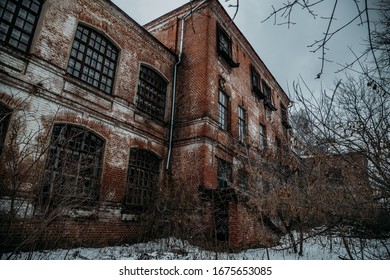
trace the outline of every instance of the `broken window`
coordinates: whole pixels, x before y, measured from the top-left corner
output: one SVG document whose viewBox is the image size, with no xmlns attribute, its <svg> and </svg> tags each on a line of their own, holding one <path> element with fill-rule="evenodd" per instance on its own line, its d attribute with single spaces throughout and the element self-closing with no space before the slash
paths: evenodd
<svg viewBox="0 0 390 280">
<path fill-rule="evenodd" d="M 267 145 L 267 133 L 266 126 L 262 124 L 261 123 L 259 128 L 260 140 L 260 149 L 262 150 L 266 149 Z"/>
<path fill-rule="evenodd" d="M 140 73 L 138 83 L 137 99 L 136 104 L 137 104 L 137 108 L 147 113 L 153 117 L 159 120 L 163 121 L 164 119 L 166 98 L 167 82 L 155 71 L 149 67 L 141 65 Z"/>
<path fill-rule="evenodd" d="M 221 189 L 229 188 L 231 186 L 232 168 L 231 164 L 221 159 L 218 159 L 218 188 Z"/>
<path fill-rule="evenodd" d="M 78 25 L 67 67 L 67 73 L 99 89 L 105 93 L 111 94 L 113 89 L 114 79 L 119 50 L 105 36 L 94 30 L 84 25 Z"/>
<path fill-rule="evenodd" d="M 153 154 L 147 151 L 139 149 L 131 149 L 130 154 L 127 181 L 127 191 L 125 201 L 126 205 L 135 210 L 145 211 L 152 202 L 153 192 L 157 189 L 157 185 L 159 176 L 160 162 L 159 158 Z"/>
<path fill-rule="evenodd" d="M 0 103 L 0 155 L 2 154 L 4 147 L 4 145 L 9 124 L 11 113 L 11 111 L 5 106 Z"/>
<path fill-rule="evenodd" d="M 31 44 L 41 9 L 44 1 L 38 0 L 0 0 L 0 41 L 11 46 L 16 48 L 21 51 L 28 52 Z"/>
<path fill-rule="evenodd" d="M 239 105 L 238 110 L 238 129 L 239 139 L 242 143 L 245 139 L 246 131 L 246 115 L 245 110 L 241 107 Z"/>
<path fill-rule="evenodd" d="M 45 182 L 43 192 L 51 197 L 73 197 L 78 199 L 95 200 L 98 198 L 99 185 L 102 166 L 102 161 L 104 145 L 104 140 L 92 132 L 84 128 L 78 126 L 65 124 L 57 124 L 53 127 L 51 140 L 45 168 Z"/>
<path fill-rule="evenodd" d="M 264 97 L 264 104 L 266 107 L 267 108 L 271 110 L 271 111 L 275 111 L 276 109 L 273 103 L 271 88 L 269 87 L 267 83 L 263 80 L 262 82 Z"/>
<path fill-rule="evenodd" d="M 256 71 L 254 67 L 251 67 L 251 74 L 252 86 L 252 90 L 256 95 L 259 99 L 264 99 L 265 97 L 264 93 L 262 92 L 260 87 L 261 81 L 259 73 Z"/>
<path fill-rule="evenodd" d="M 239 67 L 239 63 L 234 62 L 232 58 L 232 44 L 231 40 L 226 32 L 218 25 L 217 26 L 217 50 L 218 52 L 232 68 L 234 68 Z"/>
<path fill-rule="evenodd" d="M 228 97 L 225 93 L 220 90 L 219 92 L 218 107 L 218 123 L 220 128 L 224 130 L 227 130 L 228 126 Z"/>
</svg>

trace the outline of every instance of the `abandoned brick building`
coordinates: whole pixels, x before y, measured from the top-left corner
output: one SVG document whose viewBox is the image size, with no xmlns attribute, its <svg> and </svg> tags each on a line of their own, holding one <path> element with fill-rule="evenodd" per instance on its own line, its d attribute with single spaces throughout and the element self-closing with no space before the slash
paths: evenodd
<svg viewBox="0 0 390 280">
<path fill-rule="evenodd" d="M 142 240 L 150 225 L 159 225 L 154 237 L 172 234 L 163 214 L 175 209 L 189 221 L 188 231 L 195 235 L 227 243 L 234 247 L 261 244 L 272 237 L 272 231 L 260 218 L 254 218 L 240 197 L 250 183 L 251 158 L 261 157 L 267 153 L 280 159 L 289 142 L 288 97 L 243 35 L 217 0 L 192 1 L 142 27 L 109 0 L 84 1 L 80 0 L 2 0 L 0 26 L 0 113 L 1 118 L 0 135 L 1 171 L 0 183 L 2 248 L 44 240 L 51 246 L 61 246 L 117 244 Z"/>
</svg>

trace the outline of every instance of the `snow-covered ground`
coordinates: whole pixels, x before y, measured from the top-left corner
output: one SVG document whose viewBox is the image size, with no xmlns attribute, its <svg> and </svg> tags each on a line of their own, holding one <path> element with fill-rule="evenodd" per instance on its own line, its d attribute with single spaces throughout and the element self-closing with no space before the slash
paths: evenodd
<svg viewBox="0 0 390 280">
<path fill-rule="evenodd" d="M 250 249 L 235 253 L 225 253 L 208 251 L 192 245 L 185 241 L 173 238 L 161 239 L 152 242 L 110 247 L 98 248 L 80 248 L 55 250 L 51 251 L 35 251 L 30 257 L 36 260 L 78 260 L 82 259 L 95 260 L 144 260 L 148 259 L 157 260 L 213 260 L 217 259 L 222 260 L 257 260 L 266 259 L 277 260 L 327 260 L 350 259 L 349 255 L 342 239 L 337 237 L 331 238 L 327 236 L 316 236 L 304 240 L 302 256 L 293 252 L 291 247 L 291 243 L 287 237 L 281 240 L 281 245 L 268 249 L 262 248 Z M 366 239 L 348 238 L 347 241 L 350 252 L 354 259 L 390 259 L 390 239 L 381 240 L 377 239 Z M 13 255 L 11 259 L 25 259 L 29 258 L 28 253 L 21 253 Z M 3 253 L 2 259 L 8 258 Z"/>
</svg>

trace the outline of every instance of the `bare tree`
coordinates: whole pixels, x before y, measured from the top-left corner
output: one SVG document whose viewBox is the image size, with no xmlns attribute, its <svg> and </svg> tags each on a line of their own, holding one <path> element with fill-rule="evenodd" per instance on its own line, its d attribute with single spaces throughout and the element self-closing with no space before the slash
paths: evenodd
<svg viewBox="0 0 390 280">
<path fill-rule="evenodd" d="M 85 220 L 92 220 L 96 218 L 98 206 L 95 189 L 92 185 L 96 182 L 91 177 L 91 169 L 98 178 L 99 167 L 95 161 L 103 146 L 96 143 L 88 147 L 84 145 L 78 152 L 74 151 L 74 145 L 82 146 L 85 136 L 84 129 L 75 126 L 72 133 L 66 125 L 56 125 L 55 120 L 61 109 L 55 109 L 50 116 L 44 116 L 44 120 L 40 119 L 40 115 L 29 98 L 22 98 L 23 94 L 15 94 L 13 98 L 15 105 L 6 115 L 2 116 L 1 124 L 4 129 L 1 136 L 5 139 L 0 156 L 0 196 L 1 204 L 0 213 L 1 231 L 0 252 L 6 254 L 6 258 L 11 258 L 21 250 L 30 252 L 29 258 L 36 249 L 71 246 L 65 242 L 62 230 L 66 219 L 81 218 Z M 3 135 L 7 131 L 7 138 Z M 81 242 L 75 238 L 74 242 Z M 88 226 L 88 222 L 82 224 Z"/>
</svg>

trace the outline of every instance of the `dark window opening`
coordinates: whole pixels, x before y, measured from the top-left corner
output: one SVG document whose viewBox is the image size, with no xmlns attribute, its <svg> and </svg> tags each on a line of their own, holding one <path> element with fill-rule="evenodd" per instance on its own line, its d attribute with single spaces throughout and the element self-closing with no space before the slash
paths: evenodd
<svg viewBox="0 0 390 280">
<path fill-rule="evenodd" d="M 28 52 L 30 47 L 41 10 L 44 1 L 36 0 L 0 0 L 0 41 L 17 49 L 23 52 Z"/>
<path fill-rule="evenodd" d="M 239 139 L 242 143 L 245 139 L 246 131 L 246 115 L 245 110 L 241 107 L 239 105 L 238 110 L 238 129 Z"/>
<path fill-rule="evenodd" d="M 289 125 L 288 116 L 288 112 L 286 107 L 282 104 L 280 105 L 281 107 L 281 120 L 282 124 L 286 129 L 290 129 L 291 127 L 290 123 Z"/>
<path fill-rule="evenodd" d="M 218 109 L 218 123 L 220 128 L 224 130 L 227 130 L 228 128 L 228 97 L 224 92 L 220 91 L 219 90 Z"/>
<path fill-rule="evenodd" d="M 125 204 L 133 210 L 146 211 L 153 201 L 153 195 L 156 190 L 159 176 L 160 162 L 159 158 L 153 154 L 147 151 L 139 149 L 131 149 L 130 151 L 129 166 L 127 178 L 127 191 L 125 199 Z"/>
<path fill-rule="evenodd" d="M 253 68 L 255 67 L 251 67 L 251 74 L 252 86 L 252 90 L 256 95 L 259 99 L 264 99 L 265 97 L 264 93 L 262 92 L 260 87 L 261 81 L 259 73 Z"/>
<path fill-rule="evenodd" d="M 79 200 L 96 200 L 98 196 L 100 178 L 102 166 L 102 161 L 104 145 L 104 140 L 92 132 L 78 126 L 63 124 L 58 124 L 53 127 L 52 135 L 45 168 L 45 182 L 43 192 L 52 198 L 57 199 L 61 197 L 70 197 Z"/>
<path fill-rule="evenodd" d="M 76 32 L 66 72 L 77 78 L 108 94 L 112 93 L 119 50 L 103 35 L 92 29 L 82 25 L 79 25 Z"/>
<path fill-rule="evenodd" d="M 218 160 L 218 187 L 219 189 L 223 189 L 230 188 L 231 186 L 232 172 L 232 168 L 231 164 L 223 160 L 219 159 Z"/>
<path fill-rule="evenodd" d="M 166 98 L 167 83 L 157 72 L 146 66 L 141 65 L 140 74 L 138 84 L 137 98 L 136 105 L 137 103 L 137 108 L 147 113 L 153 117 L 159 120 L 163 121 L 164 119 Z"/>
<path fill-rule="evenodd" d="M 10 110 L 6 107 L 0 103 L 0 155 L 1 155 L 4 149 L 5 142 L 6 136 L 8 129 L 9 124 L 11 115 L 11 110 Z"/>
<path fill-rule="evenodd" d="M 272 94 L 271 89 L 263 79 L 262 85 L 263 87 L 263 92 L 265 97 L 264 100 L 264 105 L 272 111 L 276 111 L 276 109 L 273 103 Z"/>
<path fill-rule="evenodd" d="M 239 63 L 236 63 L 232 58 L 232 44 L 231 40 L 225 31 L 219 26 L 217 26 L 217 50 L 218 52 L 232 68 L 234 68 L 239 67 Z"/>
<path fill-rule="evenodd" d="M 260 135 L 260 148 L 261 150 L 265 150 L 267 147 L 267 133 L 266 126 L 262 124 L 261 123 L 259 129 L 261 130 L 259 131 Z"/>
<path fill-rule="evenodd" d="M 275 141 L 276 155 L 279 160 L 282 159 L 283 153 L 281 140 L 277 137 L 276 136 Z"/>
</svg>

